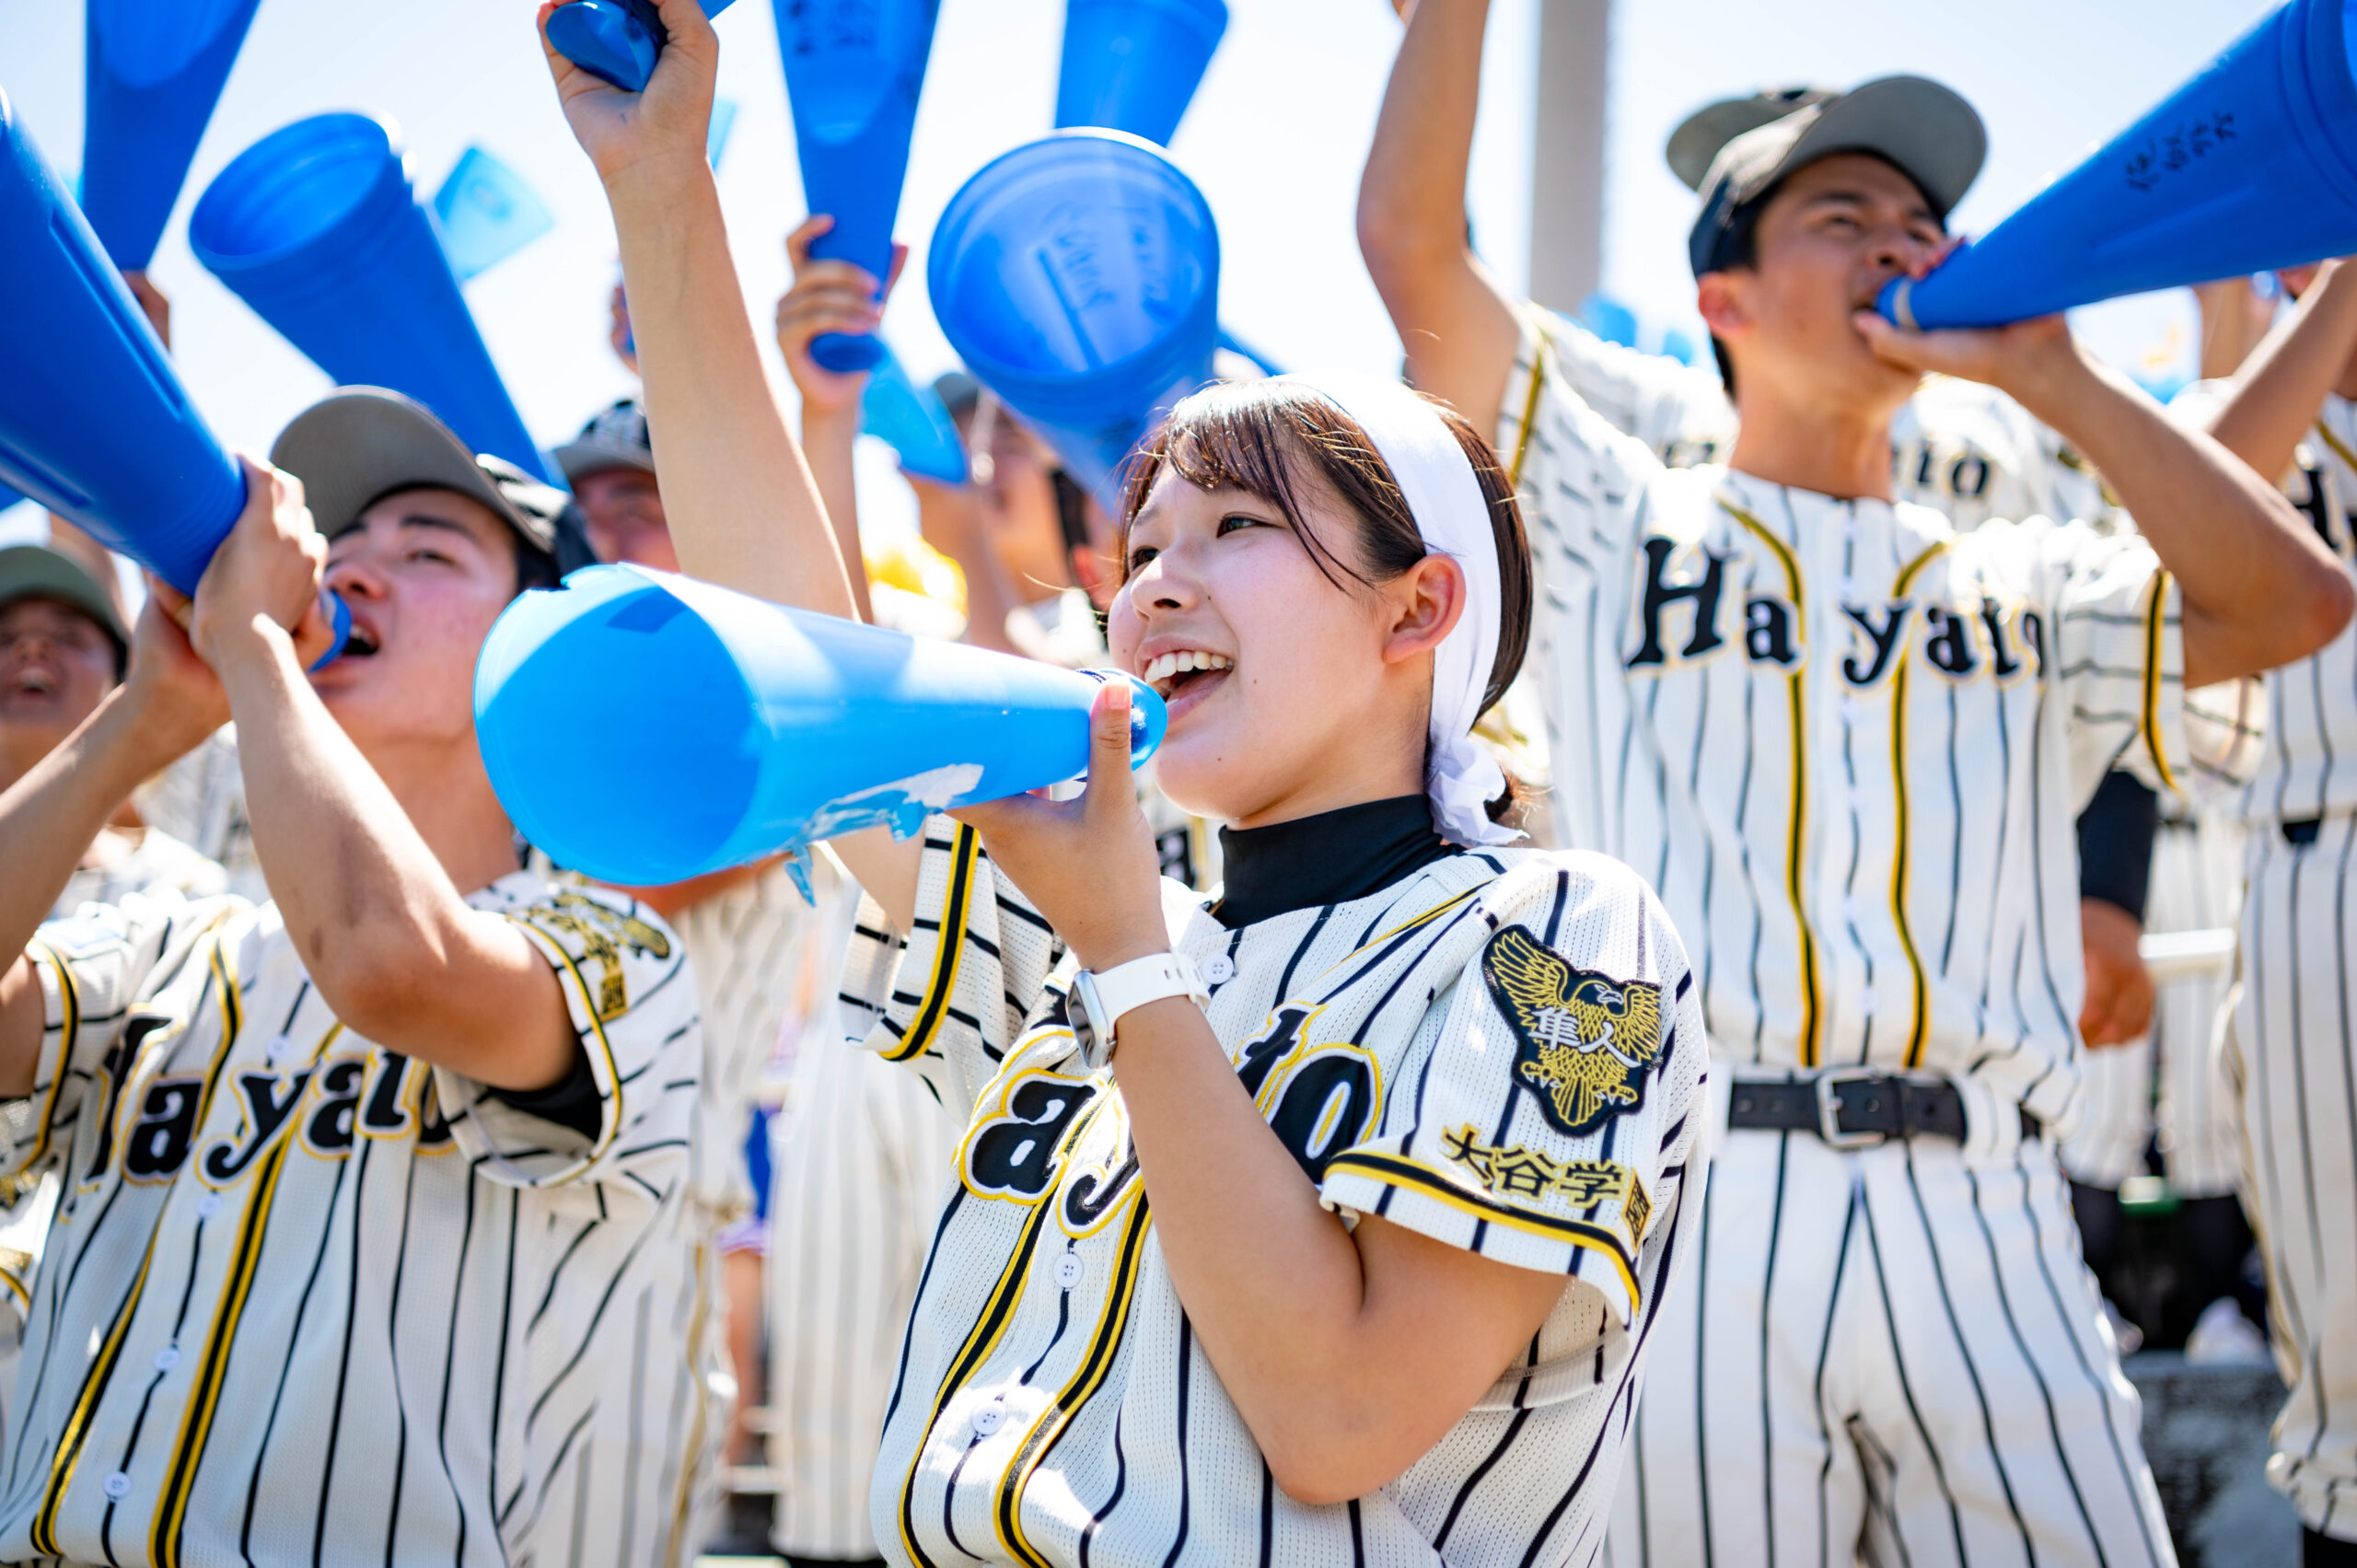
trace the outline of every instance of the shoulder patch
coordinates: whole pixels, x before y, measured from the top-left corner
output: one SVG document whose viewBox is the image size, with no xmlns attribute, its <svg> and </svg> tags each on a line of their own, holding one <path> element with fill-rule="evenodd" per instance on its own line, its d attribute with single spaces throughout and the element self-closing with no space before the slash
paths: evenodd
<svg viewBox="0 0 2357 1568">
<path fill-rule="evenodd" d="M 1516 1038 L 1515 1077 L 1538 1097 L 1549 1122 L 1569 1136 L 1585 1136 L 1608 1119 L 1641 1107 L 1645 1080 L 1665 1055 L 1660 988 L 1575 969 L 1518 926 L 1505 926 L 1491 938 L 1481 956 L 1482 976 L 1499 1010 L 1508 1021 Z"/>
</svg>

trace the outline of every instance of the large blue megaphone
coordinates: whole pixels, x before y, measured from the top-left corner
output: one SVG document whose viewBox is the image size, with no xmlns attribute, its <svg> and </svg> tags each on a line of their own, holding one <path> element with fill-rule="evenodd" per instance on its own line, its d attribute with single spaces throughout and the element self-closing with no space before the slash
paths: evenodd
<svg viewBox="0 0 2357 1568">
<path fill-rule="evenodd" d="M 200 198 L 190 221 L 191 244 L 202 263 L 340 384 L 381 386 L 407 394 L 425 405 L 475 451 L 499 456 L 535 474 L 550 475 L 489 354 L 433 225 L 415 197 L 393 127 L 363 113 L 329 113 L 297 122 L 264 137 L 226 166 Z"/>
<path fill-rule="evenodd" d="M 1055 123 L 1058 129 L 1095 126 L 1124 131 L 1158 144 L 1167 144 L 1190 103 L 1228 23 L 1225 0 L 1068 0 L 1062 52 Z"/>
<path fill-rule="evenodd" d="M 1997 325 L 2117 296 L 2272 269 L 2357 251 L 2357 80 L 2352 80 L 2351 0 L 2289 0 L 2142 120 L 1921 281 L 1896 279 L 1882 292 L 1877 308 L 1895 323 L 1925 329 Z"/>
<path fill-rule="evenodd" d="M 546 29 L 551 45 L 586 71 L 628 91 L 643 91 L 668 37 L 656 5 L 647 0 L 574 0 L 551 14 Z M 717 15 L 734 0 L 701 0 L 707 17 Z"/>
<path fill-rule="evenodd" d="M 1065 131 L 1009 152 L 980 170 L 950 201 L 931 239 L 927 284 L 935 316 L 954 349 L 975 377 L 1047 436 L 1072 472 L 1109 505 L 1122 461 L 1172 404 L 1210 379 L 1217 341 L 1218 237 L 1213 215 L 1199 189 L 1155 147 L 1140 138 L 1107 130 Z"/>
<path fill-rule="evenodd" d="M 0 92 L 0 478 L 190 595 L 243 508 L 244 476 L 193 407 L 152 329 L 84 217 L 15 120 L 7 96 Z M 350 621 L 337 599 L 338 648 Z"/>
<path fill-rule="evenodd" d="M 709 585 L 636 566 L 596 566 L 573 573 L 561 588 L 523 594 L 494 624 L 478 662 L 474 696 L 478 739 L 494 790 L 519 830 L 563 866 L 624 886 L 662 885 L 863 829 L 884 826 L 906 837 L 930 811 L 993 799 L 1078 776 L 1087 769 L 1087 713 L 1100 680 L 1113 679 L 777 606 Z M 1132 763 L 1159 745 L 1167 714 L 1151 690 L 1133 682 Z M 593 748 L 579 744 L 586 726 L 599 737 Z"/>
<path fill-rule="evenodd" d="M 86 126 L 80 205 L 116 266 L 134 271 L 147 267 L 186 176 L 187 170 L 258 6 L 260 0 L 88 0 L 86 15 Z"/>
<path fill-rule="evenodd" d="M 807 211 L 831 215 L 834 226 L 810 246 L 813 257 L 851 261 L 881 281 L 890 266 L 893 227 L 909 157 L 911 136 L 940 0 L 773 0 L 777 32 L 794 122 Z M 810 352 L 819 366 L 840 372 L 869 368 L 881 357 L 882 344 L 871 336 L 823 335 L 814 340 Z"/>
</svg>

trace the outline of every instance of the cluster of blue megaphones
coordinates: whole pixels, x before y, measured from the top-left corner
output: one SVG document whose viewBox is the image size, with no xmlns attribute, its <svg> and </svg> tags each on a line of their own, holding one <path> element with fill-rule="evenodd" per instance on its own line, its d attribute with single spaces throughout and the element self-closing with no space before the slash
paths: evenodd
<svg viewBox="0 0 2357 1568">
<path fill-rule="evenodd" d="M 496 782 L 518 821 L 584 869 L 637 882 L 687 875 L 822 835 L 1044 782 L 1038 771 L 1073 772 L 1083 738 L 1070 722 L 1086 690 L 967 649 L 934 649 L 620 569 L 598 569 L 562 592 L 521 600 L 487 645 L 477 690 L 478 724 Z M 1084 476 L 1109 475 L 1163 407 L 1209 377 L 1217 331 L 1218 237 L 1202 196 L 1155 148 L 1174 130 L 1225 26 L 1221 0 L 1069 0 L 1056 135 L 998 157 L 958 192 L 933 234 L 928 281 L 936 317 L 976 377 L 1052 439 Z M 1887 291 L 1885 313 L 1924 327 L 1999 323 L 2107 297 L 2357 251 L 2357 0 L 2289 0 L 2150 114 L 1925 280 Z M 0 99 L 0 472 L 186 587 L 237 510 L 238 477 L 196 416 L 83 218 L 19 134 Z M 199 203 L 191 228 L 200 257 L 339 379 L 387 383 L 421 398 L 479 447 L 537 462 L 501 391 L 485 411 L 466 400 L 498 384 L 381 125 L 340 115 L 289 127 L 231 165 Z M 820 250 L 883 273 L 938 0 L 775 0 L 810 207 L 838 218 Z M 93 106 L 85 192 L 92 216 L 153 242 L 257 0 L 91 0 Z M 664 40 L 645 0 L 574 0 L 551 20 L 559 45 L 623 86 L 642 85 Z M 621 772 L 584 791 L 575 747 L 534 743 L 564 729 L 563 692 L 610 694 L 633 672 L 665 671 L 633 714 L 691 715 L 608 750 Z M 651 789 L 682 808 L 671 840 L 632 835 Z M 107 188 L 120 157 L 148 165 L 146 190 Z M 840 366 L 871 363 L 875 346 L 844 340 L 821 350 Z M 373 280 L 338 301 L 323 273 Z M 1150 747 L 1157 718 L 1149 697 L 1135 738 Z M 110 145 L 107 114 L 143 127 Z M 362 350 L 418 349 L 425 366 Z"/>
</svg>

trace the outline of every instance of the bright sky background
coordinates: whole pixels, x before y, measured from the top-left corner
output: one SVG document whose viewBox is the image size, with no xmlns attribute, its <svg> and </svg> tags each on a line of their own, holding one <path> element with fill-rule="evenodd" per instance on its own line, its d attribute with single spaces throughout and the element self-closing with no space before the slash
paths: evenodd
<svg viewBox="0 0 2357 1568">
<path fill-rule="evenodd" d="M 315 111 L 360 108 L 390 116 L 405 132 L 413 180 L 427 197 L 471 143 L 515 167 L 556 214 L 557 228 L 468 285 L 476 317 L 529 427 L 547 446 L 632 385 L 606 345 L 606 296 L 617 275 L 611 225 L 592 172 L 563 124 L 524 0 L 263 0 L 152 271 L 174 302 L 175 352 L 194 398 L 226 442 L 261 448 L 327 381 L 194 261 L 185 240 L 187 211 L 215 172 L 265 133 Z M 1991 160 L 1956 222 L 1981 230 L 2187 76 L 2269 7 L 2260 0 L 2135 0 L 2133 27 L 2120 25 L 2127 0 L 1977 0 L 1965 10 L 1912 0 L 1620 0 L 1611 61 L 1605 281 L 1653 330 L 1690 323 L 1692 289 L 1682 248 L 1696 200 L 1666 171 L 1659 150 L 1669 130 L 1697 103 L 1765 84 L 1854 81 L 1900 70 L 1938 76 L 1973 99 L 1991 125 Z M 1222 226 L 1224 320 L 1288 367 L 1396 368 L 1399 347 L 1356 254 L 1351 219 L 1358 175 L 1399 29 L 1386 0 L 1231 0 L 1230 29 L 1171 151 L 1208 195 Z M 913 374 L 930 377 L 951 362 L 922 290 L 923 237 L 957 186 L 990 157 L 1050 129 L 1062 6 L 1058 0 L 944 0 L 900 222 L 915 252 L 885 331 Z M 719 179 L 750 308 L 763 327 L 786 278 L 780 238 L 803 212 L 770 5 L 742 0 L 717 22 L 726 45 L 720 92 L 739 109 Z M 1537 8 L 1542 0 L 1493 0 L 1482 122 L 1469 200 L 1477 235 L 1505 277 L 1524 276 Z M 82 116 L 82 12 L 68 0 L 0 6 L 0 87 L 56 168 L 79 167 Z M 2104 352 L 2131 362 L 2184 332 L 2190 308 L 2181 296 L 2109 308 L 2088 325 Z M 911 509 L 878 461 L 862 501 L 872 525 L 903 526 Z M 0 529 L 21 533 L 31 515 L 22 507 Z"/>
</svg>

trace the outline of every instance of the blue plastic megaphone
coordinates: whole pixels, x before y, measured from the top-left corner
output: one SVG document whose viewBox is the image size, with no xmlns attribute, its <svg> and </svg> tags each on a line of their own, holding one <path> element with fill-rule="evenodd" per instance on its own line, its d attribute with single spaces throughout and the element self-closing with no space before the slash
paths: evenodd
<svg viewBox="0 0 2357 1568">
<path fill-rule="evenodd" d="M 1047 436 L 1075 477 L 1111 505 L 1111 486 L 1124 459 L 1169 406 L 1210 379 L 1217 340 L 1218 237 L 1209 206 L 1194 184 L 1149 143 L 1120 132 L 1065 131 L 1004 154 L 973 176 L 949 202 L 931 240 L 927 281 L 935 314 L 951 344 L 974 377 Z"/>
<path fill-rule="evenodd" d="M 193 407 L 156 335 L 85 218 L 63 190 L 0 92 L 0 478 L 190 595 L 245 505 L 244 476 Z M 336 600 L 333 657 L 349 628 L 348 611 Z"/>
<path fill-rule="evenodd" d="M 434 196 L 432 205 L 435 227 L 453 272 L 462 284 L 490 268 L 554 227 L 554 218 L 539 197 L 514 169 L 480 147 L 469 146 Z"/>
<path fill-rule="evenodd" d="M 880 825 L 906 837 L 930 811 L 1001 797 L 1080 775 L 1087 769 L 1087 711 L 1103 679 L 1041 663 L 789 609 L 682 577 L 626 564 L 577 570 L 559 589 L 527 592 L 494 624 L 478 662 L 474 696 L 478 740 L 494 789 L 516 827 L 563 866 L 629 887 L 664 884 Z M 1152 690 L 1133 681 L 1132 765 L 1159 745 L 1167 714 Z"/>
<path fill-rule="evenodd" d="M 1923 280 L 1893 279 L 1877 300 L 1880 312 L 1898 324 L 1925 329 L 1997 325 L 2116 296 L 2302 263 L 2357 251 L 2357 80 L 2352 80 L 2351 0 L 2291 0 L 2238 40 L 2195 78 L 2072 171 L 2059 178 L 1980 240 L 1962 248 Z"/>
<path fill-rule="evenodd" d="M 1123 131 L 1157 144 L 1167 144 L 1190 103 L 1228 23 L 1225 0 L 1068 0 L 1062 52 L 1055 124 L 1058 129 L 1095 126 Z"/>
<path fill-rule="evenodd" d="M 647 0 L 575 0 L 551 14 L 546 29 L 551 45 L 586 71 L 628 91 L 643 91 L 668 37 L 656 5 Z M 701 0 L 707 17 L 717 15 L 734 0 Z"/>
<path fill-rule="evenodd" d="M 833 216 L 833 226 L 810 246 L 813 257 L 851 261 L 881 281 L 890 266 L 893 227 L 909 156 L 911 136 L 940 0 L 772 0 L 807 209 Z M 839 372 L 869 368 L 883 353 L 875 338 L 826 334 L 814 340 L 810 352 L 819 366 Z"/>
<path fill-rule="evenodd" d="M 297 122 L 264 137 L 226 166 L 200 198 L 190 221 L 191 246 L 203 264 L 339 384 L 385 386 L 424 403 L 474 450 L 500 457 L 552 481 L 484 345 L 432 224 L 413 193 L 395 131 L 389 123 L 357 113 L 329 113 Z"/>
<path fill-rule="evenodd" d="M 80 205 L 117 267 L 136 271 L 148 265 L 215 106 L 257 9 L 260 0 L 88 0 L 86 14 L 86 129 Z"/>
<path fill-rule="evenodd" d="M 970 476 L 969 458 L 951 414 L 933 389 L 914 383 L 888 347 L 873 368 L 862 396 L 861 432 L 879 438 L 893 448 L 901 470 L 946 484 L 964 484 Z"/>
</svg>

